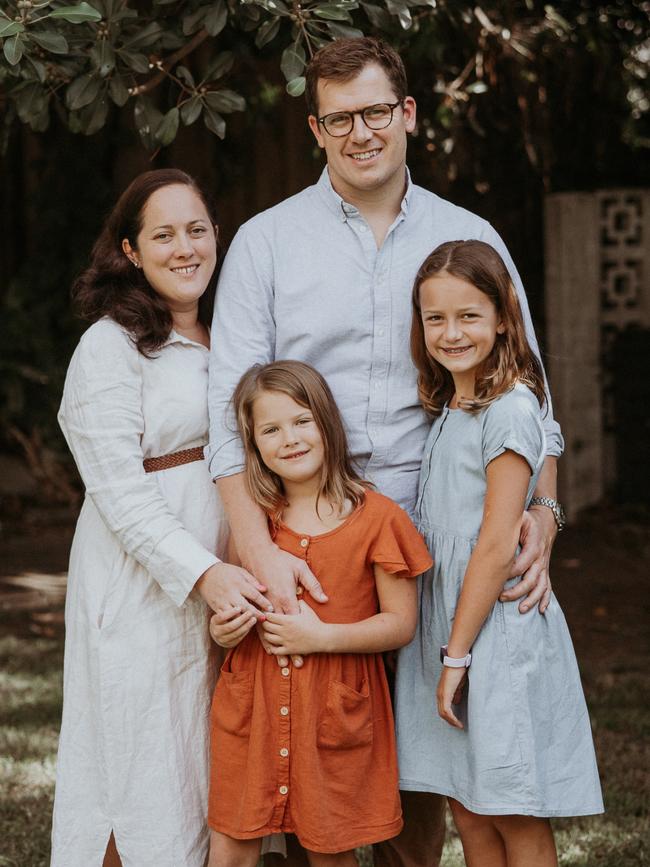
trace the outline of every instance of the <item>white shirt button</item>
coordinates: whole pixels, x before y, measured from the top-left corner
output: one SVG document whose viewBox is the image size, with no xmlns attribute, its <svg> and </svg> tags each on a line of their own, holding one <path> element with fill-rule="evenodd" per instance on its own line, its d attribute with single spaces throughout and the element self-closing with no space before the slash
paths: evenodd
<svg viewBox="0 0 650 867">
<path fill-rule="evenodd" d="M 305 548 L 308 546 L 309 542 L 310 541 L 306 538 L 302 538 L 300 541 L 300 543 L 301 547 Z"/>
<path fill-rule="evenodd" d="M 384 334 L 384 330 L 383 328 L 378 330 L 378 336 L 382 337 Z"/>
<path fill-rule="evenodd" d="M 280 751 L 280 755 L 283 757 L 287 757 L 289 754 L 289 750 L 286 748 L 281 748 Z"/>
<path fill-rule="evenodd" d="M 288 787 L 285 785 L 283 785 L 279 787 L 279 790 L 280 794 L 285 795 L 288 793 Z"/>
<path fill-rule="evenodd" d="M 281 674 L 286 677 L 288 676 L 290 671 L 288 667 L 283 667 L 281 670 Z"/>
<path fill-rule="evenodd" d="M 282 706 L 280 709 L 280 714 L 284 716 L 287 716 L 289 713 L 289 708 L 285 706 Z"/>
</svg>

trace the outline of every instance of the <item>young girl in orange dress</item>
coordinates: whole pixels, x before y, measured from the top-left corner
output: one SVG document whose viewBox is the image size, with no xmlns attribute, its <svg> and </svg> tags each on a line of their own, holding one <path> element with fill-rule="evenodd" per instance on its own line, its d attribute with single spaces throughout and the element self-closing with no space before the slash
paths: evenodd
<svg viewBox="0 0 650 867">
<path fill-rule="evenodd" d="M 237 609 L 219 612 L 218 642 L 230 647 L 214 697 L 211 726 L 212 763 L 208 822 L 211 828 L 210 867 L 255 867 L 264 835 L 292 831 L 307 852 L 312 867 L 355 866 L 354 848 L 395 836 L 402 827 L 392 709 L 381 654 L 410 642 L 416 627 L 416 577 L 432 565 L 426 546 L 405 512 L 360 478 L 351 465 L 341 416 L 325 380 L 312 368 L 298 361 L 281 361 L 247 371 L 232 398 L 246 454 L 246 480 L 255 500 L 267 511 L 276 545 L 306 560 L 329 598 L 324 604 L 301 598 L 299 615 L 267 614 L 262 625 L 265 648 L 253 627 L 257 619 Z M 305 655 L 301 668 L 290 663 L 293 655 Z M 287 657 L 281 668 L 276 657 Z"/>
</svg>

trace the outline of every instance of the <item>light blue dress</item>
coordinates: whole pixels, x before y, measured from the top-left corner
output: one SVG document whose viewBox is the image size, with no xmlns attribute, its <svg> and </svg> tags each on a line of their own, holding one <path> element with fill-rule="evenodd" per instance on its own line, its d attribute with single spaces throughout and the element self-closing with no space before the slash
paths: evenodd
<svg viewBox="0 0 650 867">
<path fill-rule="evenodd" d="M 530 499 L 545 457 L 544 433 L 538 401 L 526 387 L 520 384 L 478 414 L 447 409 L 434 421 L 424 453 L 416 519 L 436 563 L 419 581 L 419 623 L 414 641 L 400 652 L 397 671 L 395 705 L 401 790 L 434 792 L 453 797 L 474 813 L 492 815 L 519 814 L 545 817 L 589 815 L 604 811 L 590 725 L 574 651 L 566 622 L 554 595 L 543 617 L 534 608 L 522 616 L 516 603 L 495 603 L 473 646 L 468 688 L 456 712 L 466 728 L 456 730 L 438 716 L 435 695 L 441 669 L 439 646 L 447 643 L 464 575 L 480 530 L 486 487 L 486 466 L 507 449 L 523 456 L 532 469 L 526 502 Z"/>
</svg>

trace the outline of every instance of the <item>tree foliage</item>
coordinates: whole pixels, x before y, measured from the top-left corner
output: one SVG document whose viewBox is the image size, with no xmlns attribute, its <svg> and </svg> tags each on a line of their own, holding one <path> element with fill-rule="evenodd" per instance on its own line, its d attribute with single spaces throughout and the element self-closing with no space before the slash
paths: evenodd
<svg viewBox="0 0 650 867">
<path fill-rule="evenodd" d="M 246 109 L 242 70 L 260 56 L 276 56 L 292 97 L 304 92 L 304 66 L 314 51 L 330 39 L 372 32 L 383 35 L 418 58 L 428 57 L 437 93 L 441 95 L 437 121 L 443 131 L 458 114 L 470 118 L 482 94 L 499 85 L 499 63 L 509 59 L 510 73 L 535 85 L 541 68 L 551 55 L 557 62 L 579 42 L 595 54 L 624 47 L 632 115 L 647 115 L 648 1 L 626 0 L 617 3 L 569 2 L 543 3 L 536 0 L 466 2 L 456 0 L 214 0 L 92 0 L 70 5 L 68 0 L 5 0 L 0 16 L 0 100 L 4 103 L 7 128 L 17 119 L 39 132 L 47 129 L 53 109 L 72 131 L 90 135 L 103 128 L 111 110 L 131 111 L 143 144 L 150 150 L 172 143 L 180 127 L 200 122 L 221 139 L 226 133 L 226 115 Z"/>
</svg>

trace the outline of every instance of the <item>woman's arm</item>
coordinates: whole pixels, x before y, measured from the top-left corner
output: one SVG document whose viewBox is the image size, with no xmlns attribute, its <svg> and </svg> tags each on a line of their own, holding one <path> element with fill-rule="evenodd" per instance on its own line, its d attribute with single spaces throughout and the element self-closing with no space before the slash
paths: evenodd
<svg viewBox="0 0 650 867">
<path fill-rule="evenodd" d="M 397 578 L 375 564 L 374 571 L 380 609 L 379 613 L 356 623 L 328 623 L 320 620 L 315 611 L 301 601 L 299 615 L 267 614 L 263 626 L 266 641 L 272 646 L 275 655 L 304 654 L 317 652 L 336 653 L 374 653 L 399 648 L 410 642 L 415 632 L 417 613 L 417 595 L 415 579 Z"/>
<path fill-rule="evenodd" d="M 524 458 L 509 449 L 488 464 L 486 472 L 487 488 L 480 534 L 466 571 L 448 642 L 448 657 L 461 658 L 468 654 L 485 620 L 492 609 L 511 573 L 519 537 L 526 495 L 531 473 L 530 467 Z M 454 727 L 463 728 L 451 709 L 453 698 L 465 675 L 465 669 L 443 668 L 437 692 L 439 714 Z"/>
</svg>

